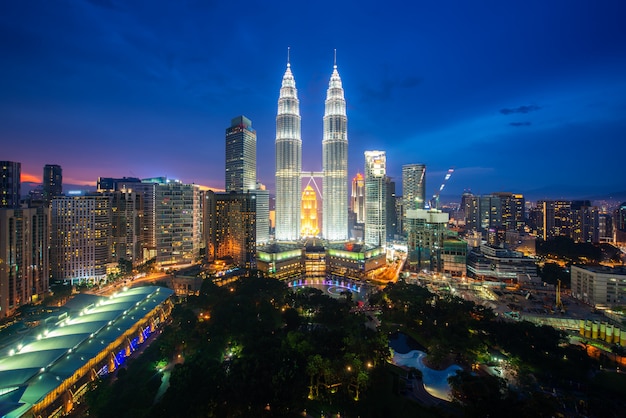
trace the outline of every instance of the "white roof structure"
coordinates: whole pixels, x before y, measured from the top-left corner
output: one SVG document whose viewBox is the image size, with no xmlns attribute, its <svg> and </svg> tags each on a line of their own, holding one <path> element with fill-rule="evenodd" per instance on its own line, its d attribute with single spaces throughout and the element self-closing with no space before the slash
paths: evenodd
<svg viewBox="0 0 626 418">
<path fill-rule="evenodd" d="M 19 341 L 0 349 L 0 417 L 20 417 L 79 370 L 83 366 L 121 336 L 172 295 L 174 290 L 155 286 L 147 286 L 128 289 L 108 297 L 83 294 L 78 295 L 66 305 L 66 312 L 53 314 L 38 326 L 23 334 Z"/>
</svg>

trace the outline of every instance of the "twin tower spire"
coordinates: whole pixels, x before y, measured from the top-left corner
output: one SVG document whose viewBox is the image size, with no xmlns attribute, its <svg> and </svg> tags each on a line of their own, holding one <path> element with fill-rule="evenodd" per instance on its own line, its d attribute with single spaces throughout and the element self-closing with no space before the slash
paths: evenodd
<svg viewBox="0 0 626 418">
<path fill-rule="evenodd" d="M 295 79 L 291 71 L 290 52 L 288 48 L 287 67 L 283 77 L 280 91 L 276 121 L 276 214 L 275 237 L 276 241 L 296 241 L 300 239 L 301 207 L 302 148 L 301 129 L 301 120 Z M 322 237 L 330 241 L 343 241 L 348 239 L 348 167 L 347 154 L 348 150 L 346 104 L 341 79 L 337 70 L 335 49 L 333 70 L 327 92 L 323 122 L 322 155 L 322 174 L 323 178 L 322 197 Z"/>
</svg>

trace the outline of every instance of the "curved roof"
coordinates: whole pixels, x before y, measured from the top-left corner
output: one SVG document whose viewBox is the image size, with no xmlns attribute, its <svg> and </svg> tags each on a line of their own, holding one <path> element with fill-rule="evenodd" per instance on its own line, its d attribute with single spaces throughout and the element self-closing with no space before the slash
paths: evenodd
<svg viewBox="0 0 626 418">
<path fill-rule="evenodd" d="M 69 377 L 173 294 L 173 290 L 155 286 L 149 286 L 129 289 L 111 296 L 80 295 L 67 305 L 66 313 L 52 315 L 38 327 L 34 328 L 17 343 L 0 351 L 0 410 L 3 417 L 17 417 L 21 416 Z"/>
</svg>

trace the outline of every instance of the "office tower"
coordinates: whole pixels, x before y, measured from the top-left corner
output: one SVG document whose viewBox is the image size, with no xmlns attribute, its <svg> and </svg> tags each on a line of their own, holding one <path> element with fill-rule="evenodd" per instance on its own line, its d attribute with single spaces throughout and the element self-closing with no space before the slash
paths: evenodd
<svg viewBox="0 0 626 418">
<path fill-rule="evenodd" d="M 407 258 L 408 264 L 411 270 L 418 271 L 424 269 L 440 272 L 443 268 L 442 257 L 442 251 L 447 229 L 449 214 L 440 211 L 436 209 L 427 210 L 423 209 L 409 209 L 404 216 L 407 223 L 407 249 L 408 253 Z"/>
<path fill-rule="evenodd" d="M 270 238 L 270 214 L 269 205 L 270 203 L 269 192 L 263 184 L 257 183 L 254 193 L 256 196 L 256 241 L 257 245 L 265 244 L 269 242 Z"/>
<path fill-rule="evenodd" d="M 0 161 L 0 208 L 20 208 L 21 176 L 21 163 L 9 161 Z"/>
<path fill-rule="evenodd" d="M 599 243 L 599 212 L 597 207 L 592 207 L 590 200 L 580 200 L 571 202 L 570 228 L 571 238 L 576 242 Z"/>
<path fill-rule="evenodd" d="M 392 181 L 391 178 L 386 176 L 385 180 L 386 194 L 386 237 L 387 241 L 392 241 L 398 231 L 397 230 L 396 202 L 395 182 Z"/>
<path fill-rule="evenodd" d="M 480 231 L 480 220 L 479 203 L 480 199 L 479 196 L 474 195 L 469 192 L 464 192 L 462 196 L 462 201 L 461 205 L 464 213 L 465 219 L 465 227 L 467 231 Z"/>
<path fill-rule="evenodd" d="M 425 176 L 426 172 L 426 164 L 408 164 L 402 166 L 402 181 L 403 205 L 405 213 L 411 209 L 424 209 L 426 202 L 426 180 Z"/>
<path fill-rule="evenodd" d="M 624 202 L 614 211 L 613 218 L 613 243 L 622 243 L 626 242 L 626 202 Z"/>
<path fill-rule="evenodd" d="M 352 212 L 356 214 L 356 223 L 365 223 L 365 187 L 364 178 L 361 173 L 357 173 L 352 181 L 351 208 Z"/>
<path fill-rule="evenodd" d="M 395 195 L 395 205 L 394 209 L 396 220 L 396 233 L 399 234 L 403 233 L 404 229 L 404 225 L 403 221 L 404 215 L 403 196 L 399 196 Z"/>
<path fill-rule="evenodd" d="M 526 222 L 525 207 L 525 200 L 524 195 L 505 192 L 496 192 L 491 195 L 500 198 L 501 210 L 502 227 L 508 231 L 512 230 L 521 231 L 523 230 Z"/>
<path fill-rule="evenodd" d="M 364 241 L 366 245 L 385 247 L 386 243 L 386 186 L 385 182 L 386 176 L 386 156 L 384 151 L 365 151 L 365 202 L 366 208 Z"/>
<path fill-rule="evenodd" d="M 143 228 L 143 197 L 141 193 L 137 191 L 124 190 L 104 193 L 111 197 L 111 254 L 112 262 L 115 263 L 122 259 L 129 261 L 134 265 L 138 265 L 144 261 L 143 256 L 143 244 L 142 240 Z"/>
<path fill-rule="evenodd" d="M 207 257 L 212 260 L 228 257 L 232 258 L 234 264 L 248 268 L 255 268 L 256 238 L 256 197 L 252 192 L 240 193 L 235 192 L 225 193 L 215 193 L 209 190 L 205 196 L 205 216 L 207 244 Z"/>
<path fill-rule="evenodd" d="M 327 92 L 323 122 L 324 128 L 322 146 L 323 170 L 323 218 L 322 223 L 323 237 L 330 241 L 340 241 L 348 239 L 348 194 L 347 190 L 348 180 L 348 149 L 346 103 L 341 81 L 335 61 Z"/>
<path fill-rule="evenodd" d="M 164 183 L 155 183 L 154 195 L 155 205 L 155 227 L 156 249 L 156 262 L 162 265 L 169 264 L 190 263 L 195 262 L 199 255 L 201 236 L 201 219 L 199 186 L 191 184 L 184 184 L 177 180 L 168 180 Z"/>
<path fill-rule="evenodd" d="M 226 129 L 225 160 L 225 190 L 228 192 L 232 191 L 241 192 L 255 190 L 256 186 L 256 132 L 252 127 L 249 119 L 242 115 L 231 120 L 231 126 Z"/>
<path fill-rule="evenodd" d="M 166 177 L 161 177 L 142 180 L 133 177 L 113 178 L 99 177 L 97 181 L 97 192 L 104 192 L 122 191 L 127 192 L 136 192 L 140 194 L 142 198 L 141 241 L 142 253 L 141 258 L 145 261 L 152 259 L 156 257 L 156 227 L 155 223 L 156 217 L 155 210 L 156 206 L 155 197 L 156 184 L 163 184 L 167 182 Z"/>
<path fill-rule="evenodd" d="M 492 195 L 484 195 L 479 197 L 479 231 L 487 231 L 490 229 L 496 229 L 500 227 L 502 222 L 501 201 L 499 197 Z"/>
<path fill-rule="evenodd" d="M 62 196 L 53 197 L 51 201 L 51 234 L 50 257 L 50 273 L 53 280 L 67 280 L 74 284 L 85 282 L 96 284 L 102 280 L 106 279 L 107 264 L 111 262 L 111 254 L 109 247 L 111 232 L 111 197 L 101 194 L 86 194 L 84 195 Z"/>
<path fill-rule="evenodd" d="M 317 210 L 317 198 L 316 193 L 312 186 L 308 184 L 302 194 L 301 206 L 302 204 L 301 213 L 301 236 L 306 237 L 314 237 L 319 235 L 319 230 Z"/>
<path fill-rule="evenodd" d="M 276 171 L 275 176 L 276 186 L 275 239 L 281 241 L 297 241 L 300 237 L 301 182 L 300 178 L 302 166 L 302 147 L 299 105 L 295 80 L 290 68 L 290 63 L 288 58 L 287 67 L 283 77 L 278 103 L 278 110 L 276 120 L 276 138 L 275 147 Z"/>
<path fill-rule="evenodd" d="M 0 208 L 0 318 L 4 318 L 13 314 L 20 306 L 41 300 L 48 291 L 49 270 L 48 253 L 48 230 L 49 214 L 47 208 L 39 207 L 37 208 Z"/>
<path fill-rule="evenodd" d="M 61 166 L 57 165 L 50 164 L 46 164 L 43 169 L 43 199 L 46 206 L 49 206 L 52 197 L 61 196 L 62 194 L 62 170 Z"/>
<path fill-rule="evenodd" d="M 571 201 L 541 200 L 537 202 L 538 218 L 538 222 L 537 226 L 538 236 L 545 240 L 558 236 L 564 236 L 571 237 Z"/>
</svg>

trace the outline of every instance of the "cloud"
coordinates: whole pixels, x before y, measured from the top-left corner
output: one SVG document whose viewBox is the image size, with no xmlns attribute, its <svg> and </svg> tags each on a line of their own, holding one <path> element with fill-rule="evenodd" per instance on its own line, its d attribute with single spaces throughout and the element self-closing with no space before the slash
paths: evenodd
<svg viewBox="0 0 626 418">
<path fill-rule="evenodd" d="M 506 115 L 518 113 L 526 114 L 541 109 L 541 107 L 537 105 L 530 105 L 526 106 L 520 106 L 516 108 L 504 108 L 500 110 L 500 113 Z"/>
<path fill-rule="evenodd" d="M 510 122 L 509 125 L 515 127 L 530 126 L 531 124 L 532 123 L 527 121 L 525 122 Z"/>
<path fill-rule="evenodd" d="M 421 84 L 423 80 L 421 77 L 409 76 L 398 80 L 388 78 L 384 80 L 382 80 L 379 86 L 365 86 L 361 87 L 362 97 L 364 101 L 369 101 L 373 100 L 378 101 L 390 101 L 395 91 L 399 89 L 411 89 Z"/>
</svg>

